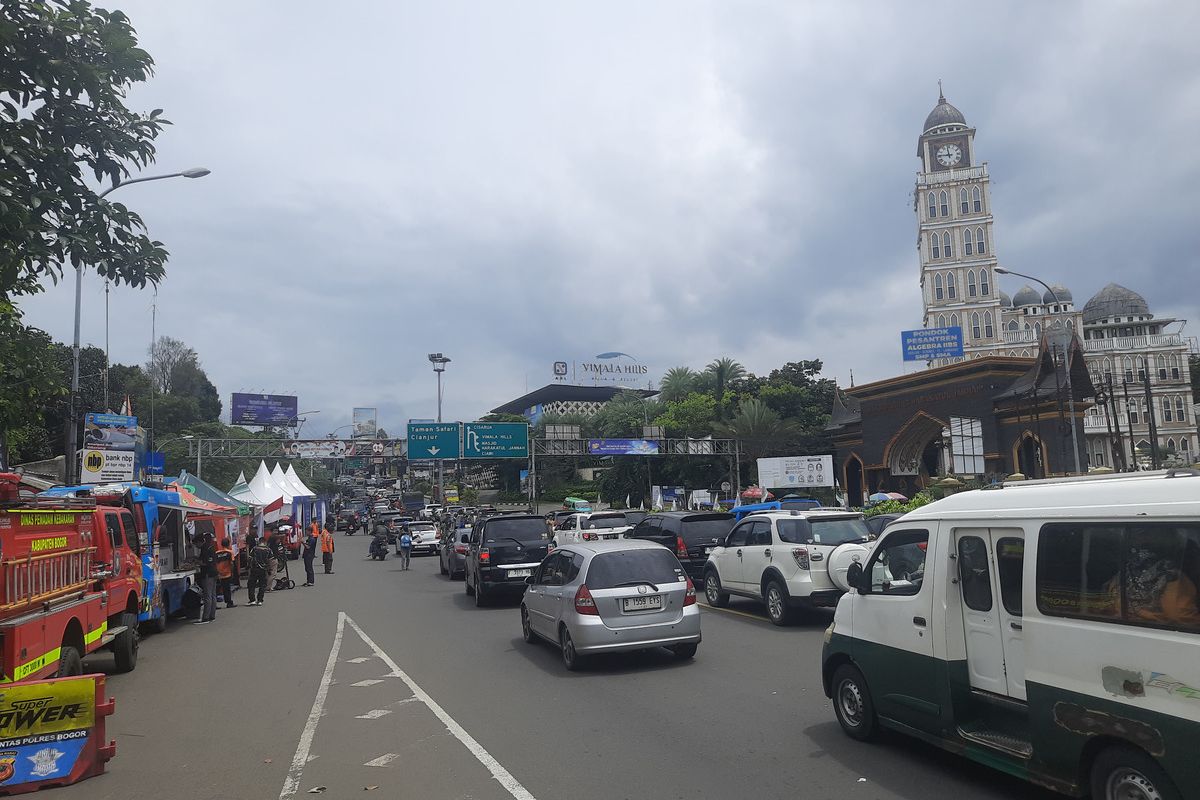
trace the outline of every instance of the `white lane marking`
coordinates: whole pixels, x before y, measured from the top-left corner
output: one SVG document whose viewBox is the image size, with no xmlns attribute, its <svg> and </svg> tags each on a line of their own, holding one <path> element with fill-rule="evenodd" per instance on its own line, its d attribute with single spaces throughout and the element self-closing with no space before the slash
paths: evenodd
<svg viewBox="0 0 1200 800">
<path fill-rule="evenodd" d="M 356 718 L 370 720 L 376 719 L 391 713 L 391 710 L 383 709 L 374 709 L 362 715 L 357 715 Z"/>
<path fill-rule="evenodd" d="M 367 687 L 375 685 L 383 682 L 382 680 L 376 679 L 365 679 L 351 684 L 352 687 Z"/>
<path fill-rule="evenodd" d="M 386 753 L 363 764 L 364 766 L 377 767 L 383 767 L 392 761 L 398 758 L 400 754 L 392 753 Z"/>
<path fill-rule="evenodd" d="M 403 705 L 408 703 L 417 702 L 421 702 L 420 698 L 416 697 L 411 697 L 396 702 L 392 705 Z"/>
<path fill-rule="evenodd" d="M 537 800 L 534 796 L 433 699 L 407 675 L 391 657 L 387 654 L 344 612 L 339 612 L 344 619 L 381 660 L 392 669 L 392 675 L 400 678 L 409 686 L 416 698 L 420 699 L 461 743 L 466 747 L 512 797 L 518 800 Z"/>
<path fill-rule="evenodd" d="M 287 800 L 295 795 L 299 787 L 299 782 L 304 766 L 309 759 L 310 751 L 318 723 L 322 714 L 343 638 L 346 616 L 340 611 L 334 639 L 310 713 L 302 731 L 295 753 L 279 795 L 279 800 Z"/>
<path fill-rule="evenodd" d="M 359 664 L 364 663 L 370 660 L 370 657 L 357 657 L 352 659 L 348 659 L 346 663 Z"/>
</svg>

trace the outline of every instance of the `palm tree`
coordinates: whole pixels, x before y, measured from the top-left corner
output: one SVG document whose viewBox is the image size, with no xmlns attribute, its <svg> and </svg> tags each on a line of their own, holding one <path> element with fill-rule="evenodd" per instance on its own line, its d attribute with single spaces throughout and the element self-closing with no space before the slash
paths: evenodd
<svg viewBox="0 0 1200 800">
<path fill-rule="evenodd" d="M 727 422 L 716 424 L 715 429 L 721 435 L 738 440 L 741 454 L 750 461 L 787 451 L 798 433 L 796 424 L 783 418 L 761 400 L 750 398 L 741 403 L 736 414 Z"/>
<path fill-rule="evenodd" d="M 660 385 L 660 395 L 663 401 L 668 402 L 681 400 L 695 390 L 697 374 L 687 366 L 672 367 L 665 375 Z"/>
<path fill-rule="evenodd" d="M 723 357 L 715 360 L 706 367 L 706 373 L 711 376 L 714 386 L 714 396 L 717 402 L 718 418 L 724 418 L 725 413 L 724 400 L 725 393 L 731 384 L 737 380 L 746 377 L 748 371 L 737 361 L 728 357 Z"/>
</svg>

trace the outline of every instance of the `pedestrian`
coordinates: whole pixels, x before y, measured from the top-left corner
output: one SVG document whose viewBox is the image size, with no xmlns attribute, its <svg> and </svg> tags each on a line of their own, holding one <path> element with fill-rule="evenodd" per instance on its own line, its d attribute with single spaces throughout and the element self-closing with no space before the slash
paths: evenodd
<svg viewBox="0 0 1200 800">
<path fill-rule="evenodd" d="M 412 537 L 406 528 L 399 537 L 399 552 L 401 560 L 402 570 L 408 570 L 409 568 L 412 544 Z"/>
<path fill-rule="evenodd" d="M 227 608 L 232 608 L 236 606 L 233 600 L 233 586 L 234 562 L 230 539 L 223 537 L 220 547 L 215 550 L 215 567 L 222 595 Z"/>
<path fill-rule="evenodd" d="M 270 592 L 275 590 L 276 578 L 276 574 L 286 555 L 283 550 L 282 542 L 277 528 L 268 529 L 265 539 L 273 557 L 270 563 L 270 566 L 266 591 Z"/>
<path fill-rule="evenodd" d="M 302 552 L 306 575 L 306 581 L 302 586 L 314 586 L 315 582 L 314 561 L 318 542 L 316 537 L 310 530 L 303 543 Z"/>
<path fill-rule="evenodd" d="M 268 576 L 273 570 L 274 557 L 265 538 L 257 541 L 249 552 L 248 586 L 247 591 L 248 599 L 247 606 L 261 606 L 267 585 Z"/>
<path fill-rule="evenodd" d="M 321 548 L 323 565 L 325 574 L 333 574 L 333 560 L 335 545 L 330 521 L 326 520 L 324 527 L 320 535 L 320 544 Z"/>
<path fill-rule="evenodd" d="M 211 534 L 197 534 L 197 543 L 199 547 L 199 575 L 202 593 L 202 604 L 201 617 L 194 624 L 205 624 L 215 621 L 216 611 L 216 548 L 214 547 Z"/>
</svg>

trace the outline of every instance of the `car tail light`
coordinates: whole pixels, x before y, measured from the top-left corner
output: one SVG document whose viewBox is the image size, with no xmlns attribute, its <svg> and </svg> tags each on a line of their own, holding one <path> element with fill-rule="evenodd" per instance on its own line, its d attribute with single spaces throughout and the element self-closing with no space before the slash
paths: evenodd
<svg viewBox="0 0 1200 800">
<path fill-rule="evenodd" d="M 588 588 L 585 584 L 580 586 L 575 595 L 574 602 L 574 607 L 577 614 L 584 615 L 598 615 L 598 611 L 593 596 Z"/>
<path fill-rule="evenodd" d="M 459 544 L 455 546 L 455 552 L 459 554 L 466 554 L 468 549 L 466 545 Z"/>
<path fill-rule="evenodd" d="M 479 561 L 481 562 L 490 563 L 490 550 L 487 548 L 481 548 L 479 555 Z"/>
<path fill-rule="evenodd" d="M 688 606 L 697 603 L 695 587 L 691 577 L 686 577 L 686 591 L 683 606 Z"/>
<path fill-rule="evenodd" d="M 676 553 L 677 557 L 684 558 L 688 557 L 688 552 L 686 543 L 683 538 L 679 536 L 676 543 Z"/>
<path fill-rule="evenodd" d="M 588 541 L 595 541 L 599 539 L 596 533 L 590 532 L 584 532 L 582 535 L 583 540 Z"/>
<path fill-rule="evenodd" d="M 928 541 L 921 541 L 917 543 L 918 548 L 923 552 L 927 550 Z"/>
<path fill-rule="evenodd" d="M 801 569 L 808 570 L 810 569 L 810 556 L 807 548 L 801 547 L 792 548 L 792 554 L 797 564 Z"/>
</svg>

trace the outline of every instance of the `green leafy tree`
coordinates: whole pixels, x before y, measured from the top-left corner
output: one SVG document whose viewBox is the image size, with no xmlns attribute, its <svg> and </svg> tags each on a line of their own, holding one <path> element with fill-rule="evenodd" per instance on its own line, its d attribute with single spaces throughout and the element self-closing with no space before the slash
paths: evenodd
<svg viewBox="0 0 1200 800">
<path fill-rule="evenodd" d="M 747 376 L 747 372 L 742 364 L 729 357 L 723 357 L 715 360 L 708 365 L 706 372 L 711 379 L 713 396 L 717 402 L 717 408 L 718 418 L 724 419 L 726 415 L 726 393 L 735 382 Z"/>
<path fill-rule="evenodd" d="M 654 424 L 664 427 L 669 435 L 675 437 L 702 437 L 711 434 L 716 417 L 716 400 L 709 395 L 694 392 L 679 400 L 667 402 L 665 410 L 654 419 Z"/>
<path fill-rule="evenodd" d="M 612 438 L 641 436 L 643 427 L 649 424 L 660 412 L 660 405 L 633 391 L 622 391 L 602 407 L 594 418 L 594 424 L 599 435 Z"/>
<path fill-rule="evenodd" d="M 697 385 L 697 374 L 691 369 L 685 366 L 680 366 L 669 369 L 663 379 L 660 386 L 660 397 L 662 401 L 667 402 L 682 400 L 695 390 Z"/>
<path fill-rule="evenodd" d="M 43 331 L 22 325 L 16 315 L 0 313 L 0 465 L 49 457 L 51 453 L 45 451 L 50 439 L 41 426 L 46 409 L 55 405 L 68 389 L 56 367 L 53 339 Z"/>
<path fill-rule="evenodd" d="M 758 458 L 784 454 L 793 448 L 793 441 L 798 432 L 795 423 L 784 419 L 760 399 L 748 399 L 741 403 L 736 414 L 728 421 L 715 426 L 718 432 L 732 438 L 739 439 L 742 456 L 752 463 Z"/>
<path fill-rule="evenodd" d="M 58 281 L 64 265 L 91 265 L 105 278 L 139 287 L 161 280 L 168 254 L 159 242 L 149 239 L 142 219 L 122 204 L 102 201 L 89 181 L 115 183 L 155 161 L 154 141 L 167 123 L 156 110 L 144 115 L 125 107 L 130 89 L 150 76 L 154 61 L 138 45 L 134 30 L 123 12 L 94 9 L 86 0 L 6 0 L 0 7 L 0 137 L 4 153 L 0 166 L 0 298 L 10 304 L 12 298 L 41 291 L 45 278 Z"/>
<path fill-rule="evenodd" d="M 222 407 L 216 387 L 211 382 L 196 358 L 178 362 L 172 369 L 170 377 L 171 395 L 194 398 L 197 403 L 199 419 L 203 421 L 215 421 L 219 419 Z"/>
</svg>

